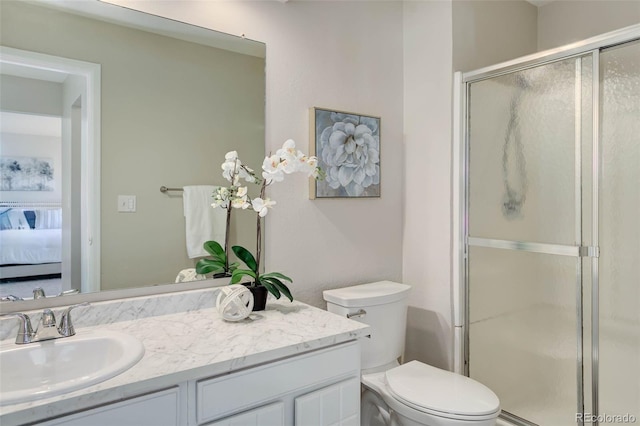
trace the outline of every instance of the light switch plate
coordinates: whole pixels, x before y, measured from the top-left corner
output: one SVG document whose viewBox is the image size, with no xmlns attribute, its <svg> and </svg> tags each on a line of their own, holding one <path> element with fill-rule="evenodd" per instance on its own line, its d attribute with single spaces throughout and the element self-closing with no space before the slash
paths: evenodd
<svg viewBox="0 0 640 426">
<path fill-rule="evenodd" d="M 118 212 L 136 212 L 136 195 L 118 195 Z"/>
</svg>

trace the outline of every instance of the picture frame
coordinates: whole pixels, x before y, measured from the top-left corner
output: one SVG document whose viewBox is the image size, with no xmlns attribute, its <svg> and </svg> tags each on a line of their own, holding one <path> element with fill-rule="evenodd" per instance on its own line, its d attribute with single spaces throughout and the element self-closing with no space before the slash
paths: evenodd
<svg viewBox="0 0 640 426">
<path fill-rule="evenodd" d="M 310 179 L 310 199 L 329 198 L 377 198 L 381 196 L 380 140 L 381 118 L 374 116 L 317 107 L 311 107 L 310 112 L 310 155 L 317 156 L 318 160 L 318 165 L 326 174 L 325 180 Z"/>
<path fill-rule="evenodd" d="M 0 156 L 0 191 L 54 191 L 54 170 L 52 158 L 36 157 L 4 156 Z"/>
</svg>

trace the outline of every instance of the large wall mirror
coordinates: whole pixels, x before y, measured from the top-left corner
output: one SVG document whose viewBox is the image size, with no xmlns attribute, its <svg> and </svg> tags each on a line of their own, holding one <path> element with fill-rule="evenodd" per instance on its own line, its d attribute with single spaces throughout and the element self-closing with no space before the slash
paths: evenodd
<svg viewBox="0 0 640 426">
<path fill-rule="evenodd" d="M 0 1 L 0 108 L 2 179 L 0 201 L 2 266 L 0 296 L 31 297 L 33 287 L 43 287 L 48 296 L 74 289 L 87 292 L 136 288 L 174 282 L 181 269 L 193 268 L 197 259 L 188 256 L 182 188 L 193 185 L 227 185 L 219 169 L 227 151 L 237 150 L 243 162 L 258 169 L 264 156 L 265 100 L 265 44 L 115 6 L 97 1 L 80 2 Z M 234 213 L 230 241 L 250 248 L 255 245 L 255 216 L 247 212 Z M 30 234 L 42 234 L 31 242 L 17 241 Z M 19 254 L 13 244 L 35 251 Z M 59 238 L 59 253 L 55 254 L 55 238 Z M 176 190 L 161 193 L 162 185 Z"/>
</svg>

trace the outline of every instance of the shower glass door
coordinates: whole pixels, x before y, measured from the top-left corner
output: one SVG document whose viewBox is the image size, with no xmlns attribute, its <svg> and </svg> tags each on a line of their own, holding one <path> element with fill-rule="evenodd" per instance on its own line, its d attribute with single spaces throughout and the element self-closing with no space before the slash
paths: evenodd
<svg viewBox="0 0 640 426">
<path fill-rule="evenodd" d="M 470 83 L 467 87 L 467 183 L 467 238 L 468 374 L 491 388 L 500 398 L 502 409 L 525 424 L 556 425 L 580 424 L 575 415 L 586 411 L 584 390 L 589 381 L 589 353 L 589 323 L 582 320 L 589 317 L 590 265 L 581 247 L 591 245 L 591 180 L 593 140 L 593 55 L 587 54 L 501 75 Z"/>
<path fill-rule="evenodd" d="M 599 231 L 600 240 L 599 301 L 599 413 L 604 423 L 632 423 L 630 415 L 640 422 L 640 185 L 640 41 L 635 41 L 604 50 L 600 53 L 601 105 L 601 148 L 602 161 Z M 605 418 L 611 416 L 627 416 L 627 421 L 623 418 Z"/>
</svg>

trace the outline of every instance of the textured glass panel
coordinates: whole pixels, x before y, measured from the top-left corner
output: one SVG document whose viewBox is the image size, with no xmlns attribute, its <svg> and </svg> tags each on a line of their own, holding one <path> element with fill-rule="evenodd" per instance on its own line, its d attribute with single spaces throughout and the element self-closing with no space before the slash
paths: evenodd
<svg viewBox="0 0 640 426">
<path fill-rule="evenodd" d="M 601 255 L 599 260 L 600 270 L 600 413 L 615 414 L 631 413 L 640 421 L 640 199 L 640 42 L 634 42 L 604 51 L 601 55 L 601 149 L 602 163 L 600 199 L 600 223 L 599 232 Z"/>
<path fill-rule="evenodd" d="M 471 85 L 469 116 L 469 175 L 470 186 L 469 227 L 471 236 L 500 239 L 565 244 L 576 244 L 576 188 L 580 186 L 576 174 L 576 140 L 580 139 L 581 105 L 590 105 L 590 93 L 582 93 L 580 58 L 574 58 L 478 82 Z"/>
<path fill-rule="evenodd" d="M 469 332 L 470 376 L 491 388 L 500 398 L 502 409 L 539 425 L 574 425 L 578 398 L 577 383 L 577 317 L 576 313 L 577 273 L 580 263 L 579 258 L 486 248 L 471 247 L 469 266 L 470 327 Z"/>
</svg>

